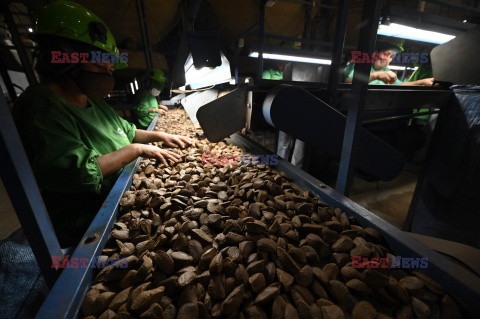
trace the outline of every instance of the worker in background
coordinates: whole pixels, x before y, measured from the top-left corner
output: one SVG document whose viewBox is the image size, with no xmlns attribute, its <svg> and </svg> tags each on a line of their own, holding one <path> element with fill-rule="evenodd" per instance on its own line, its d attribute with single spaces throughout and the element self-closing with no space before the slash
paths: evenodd
<svg viewBox="0 0 480 319">
<path fill-rule="evenodd" d="M 388 67 L 390 63 L 397 53 L 404 51 L 403 45 L 405 40 L 393 37 L 380 36 L 377 41 L 375 51 L 378 55 L 378 59 L 372 64 L 369 78 L 368 80 L 369 84 L 376 85 L 382 85 L 386 84 L 395 85 L 418 85 L 429 86 L 433 85 L 433 77 L 421 79 L 415 81 L 403 82 L 398 79 L 396 73 L 390 70 Z M 346 66 L 344 74 L 345 74 L 345 83 L 352 83 L 354 71 L 355 63 L 351 63 Z"/>
<path fill-rule="evenodd" d="M 34 38 L 39 46 L 36 68 L 41 78 L 41 84 L 30 86 L 16 101 L 13 111 L 17 126 L 56 233 L 62 247 L 74 246 L 82 236 L 101 206 L 124 166 L 139 157 L 155 159 L 167 166 L 167 159 L 176 162 L 181 158 L 179 154 L 145 143 L 160 142 L 169 147 L 184 147 L 192 142 L 189 138 L 158 132 L 150 132 L 139 129 L 121 118 L 116 113 L 102 98 L 114 89 L 113 64 L 105 60 L 94 64 L 90 58 L 84 63 L 71 59 L 78 63 L 52 63 L 52 51 L 63 52 L 62 56 L 99 51 L 118 57 L 119 53 L 113 35 L 104 22 L 94 14 L 79 4 L 69 1 L 56 1 L 39 10 Z M 126 67 L 126 63 L 121 59 L 114 68 Z"/>
<path fill-rule="evenodd" d="M 134 110 L 136 117 L 136 124 L 138 128 L 146 129 L 157 114 L 165 115 L 168 108 L 165 106 L 158 103 L 157 99 L 165 85 L 166 79 L 163 71 L 159 69 L 153 69 L 148 71 L 145 77 L 145 86 L 147 87 L 139 92 L 136 98 L 134 106 Z"/>
<path fill-rule="evenodd" d="M 283 71 L 286 64 L 286 62 L 277 60 L 270 62 L 270 61 L 266 63 L 267 68 L 263 71 L 262 78 L 262 79 L 275 80 L 282 80 L 283 78 Z"/>
</svg>

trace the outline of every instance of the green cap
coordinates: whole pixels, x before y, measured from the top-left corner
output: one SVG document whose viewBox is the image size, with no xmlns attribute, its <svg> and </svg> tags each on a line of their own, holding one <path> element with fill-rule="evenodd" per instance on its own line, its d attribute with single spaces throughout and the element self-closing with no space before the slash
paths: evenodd
<svg viewBox="0 0 480 319">
<path fill-rule="evenodd" d="M 105 23 L 100 18 L 84 7 L 72 1 L 56 1 L 44 7 L 39 11 L 35 25 L 35 35 L 50 35 L 70 39 L 84 43 L 112 54 L 119 58 L 119 62 L 115 63 L 115 68 L 118 69 L 127 67 L 127 63 L 121 58 L 114 38 L 112 33 Z"/>
<path fill-rule="evenodd" d="M 166 79 L 163 71 L 159 69 L 151 69 L 151 70 L 147 72 L 146 77 L 154 81 L 154 85 L 153 86 L 161 90 L 165 85 Z"/>
<path fill-rule="evenodd" d="M 377 37 L 376 46 L 376 52 L 380 52 L 388 50 L 393 50 L 397 52 L 403 52 L 404 50 L 403 45 L 404 43 L 404 39 L 394 37 L 386 36 L 379 36 Z"/>
</svg>

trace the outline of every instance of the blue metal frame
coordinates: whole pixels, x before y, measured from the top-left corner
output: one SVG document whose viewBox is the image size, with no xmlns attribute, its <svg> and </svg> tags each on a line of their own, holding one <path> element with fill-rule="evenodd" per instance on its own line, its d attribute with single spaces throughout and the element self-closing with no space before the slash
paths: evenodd
<svg viewBox="0 0 480 319">
<path fill-rule="evenodd" d="M 35 179 L 9 108 L 3 94 L 0 94 L 0 174 L 4 183 L 15 211 L 22 225 L 25 234 L 41 270 L 47 283 L 50 287 L 54 284 L 59 274 L 58 270 L 51 268 L 52 262 L 51 256 L 59 256 L 63 258 L 64 254 L 58 241 Z"/>
<path fill-rule="evenodd" d="M 136 172 L 142 158 L 136 160 L 125 167 L 87 231 L 73 253 L 71 258 L 88 258 L 87 268 L 65 268 L 59 277 L 39 311 L 35 318 L 43 318 L 47 319 L 56 318 L 76 318 L 78 314 L 83 300 L 91 285 L 93 278 L 93 270 L 91 266 L 93 260 L 100 255 L 110 235 L 111 229 L 116 221 L 119 207 L 119 202 L 123 195 L 129 188 L 132 182 L 133 176 Z M 158 114 L 152 121 L 147 130 L 152 131 L 157 123 Z"/>
</svg>

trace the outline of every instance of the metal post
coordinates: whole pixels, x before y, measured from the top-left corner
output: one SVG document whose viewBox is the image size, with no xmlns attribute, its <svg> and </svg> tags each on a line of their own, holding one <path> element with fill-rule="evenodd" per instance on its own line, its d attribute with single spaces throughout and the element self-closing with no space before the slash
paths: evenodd
<svg viewBox="0 0 480 319">
<path fill-rule="evenodd" d="M 141 31 L 142 39 L 144 46 L 145 53 L 145 57 L 147 69 L 152 69 L 154 65 L 153 62 L 153 53 L 149 34 L 147 20 L 145 12 L 145 8 L 143 0 L 135 0 L 136 8 Z"/>
<path fill-rule="evenodd" d="M 264 38 L 265 16 L 265 0 L 261 0 L 260 2 L 259 15 L 259 40 L 258 59 L 257 64 L 258 68 L 257 73 L 257 79 L 262 79 L 263 73 L 263 62 L 264 42 L 263 44 Z"/>
<path fill-rule="evenodd" d="M 336 189 L 348 197 L 353 181 L 353 174 L 355 162 L 356 148 L 355 139 L 360 126 L 360 119 L 363 111 L 371 67 L 370 63 L 356 64 L 351 92 L 354 97 L 348 111 L 339 170 L 337 180 Z M 363 5 L 362 18 L 360 25 L 360 29 L 358 45 L 358 51 L 365 52 L 371 55 L 374 49 L 382 3 L 382 0 L 365 0 Z"/>
<path fill-rule="evenodd" d="M 37 80 L 33 71 L 32 63 L 28 57 L 20 36 L 16 27 L 14 19 L 10 10 L 8 2 L 1 0 L 0 3 L 0 11 L 3 12 L 4 18 L 12 37 L 12 40 L 18 53 L 23 69 L 26 75 L 28 81 L 30 85 L 37 83 Z"/>
<path fill-rule="evenodd" d="M 57 270 L 51 267 L 52 263 L 52 256 L 64 257 L 63 253 L 46 210 L 39 190 L 16 128 L 8 106 L 3 94 L 0 95 L 0 155 L 0 173 L 13 206 L 24 230 L 26 236 L 46 281 L 51 288 L 56 280 L 59 274 Z"/>
<path fill-rule="evenodd" d="M 10 77 L 8 73 L 8 70 L 2 59 L 0 59 L 0 74 L 6 87 L 10 97 L 12 103 L 16 100 L 17 96 L 16 92 Z"/>
<path fill-rule="evenodd" d="M 240 41 L 242 41 L 242 39 L 238 39 L 240 40 L 236 41 L 235 52 L 235 84 L 238 85 L 238 67 L 239 61 L 240 45 Z"/>
<path fill-rule="evenodd" d="M 333 46 L 332 57 L 332 61 L 329 75 L 328 88 L 330 99 L 334 98 L 340 74 L 339 74 L 343 51 L 344 47 L 346 28 L 348 17 L 349 8 L 350 0 L 340 0 L 338 8 L 335 35 Z"/>
</svg>

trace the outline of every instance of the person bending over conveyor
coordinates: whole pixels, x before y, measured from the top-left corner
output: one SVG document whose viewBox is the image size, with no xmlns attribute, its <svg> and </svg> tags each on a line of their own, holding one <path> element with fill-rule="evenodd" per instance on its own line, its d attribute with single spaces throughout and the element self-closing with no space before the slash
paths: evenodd
<svg viewBox="0 0 480 319">
<path fill-rule="evenodd" d="M 168 109 L 165 105 L 158 104 L 157 98 L 165 85 L 165 76 L 163 71 L 159 69 L 153 69 L 148 71 L 145 77 L 146 85 L 146 89 L 140 90 L 135 100 L 134 109 L 137 121 L 136 126 L 144 129 L 147 128 L 156 115 L 156 114 L 165 115 Z"/>
<path fill-rule="evenodd" d="M 404 51 L 403 46 L 404 40 L 392 37 L 383 36 L 378 38 L 375 51 L 378 55 L 378 59 L 373 63 L 372 63 L 369 80 L 369 84 L 376 85 L 392 84 L 395 85 L 418 85 L 429 86 L 433 85 L 434 78 L 428 78 L 407 82 L 403 82 L 398 79 L 396 74 L 388 68 L 390 63 L 397 53 Z M 355 63 L 351 63 L 346 66 L 344 74 L 345 74 L 345 83 L 352 83 L 354 71 Z"/>
<path fill-rule="evenodd" d="M 178 161 L 180 156 L 173 152 L 143 143 L 162 141 L 164 145 L 172 147 L 184 147 L 192 142 L 189 138 L 158 132 L 150 132 L 138 129 L 132 124 L 122 119 L 103 99 L 114 88 L 113 63 L 93 63 L 91 59 L 82 63 L 52 63 L 52 51 L 61 51 L 73 57 L 94 50 L 119 56 L 112 33 L 101 19 L 85 8 L 76 3 L 68 1 L 56 1 L 40 9 L 34 37 L 39 46 L 36 68 L 41 78 L 41 84 L 29 86 L 14 104 L 13 115 L 53 225 L 62 247 L 74 246 L 84 233 L 102 204 L 124 166 L 140 156 L 155 159 L 167 165 L 167 160 Z M 124 68 L 127 64 L 122 61 L 115 66 Z"/>
</svg>

